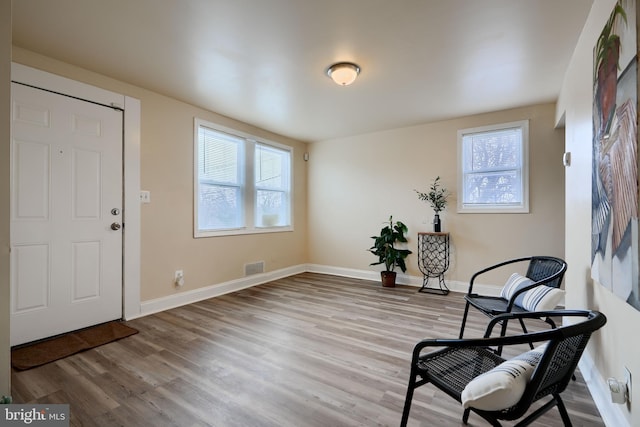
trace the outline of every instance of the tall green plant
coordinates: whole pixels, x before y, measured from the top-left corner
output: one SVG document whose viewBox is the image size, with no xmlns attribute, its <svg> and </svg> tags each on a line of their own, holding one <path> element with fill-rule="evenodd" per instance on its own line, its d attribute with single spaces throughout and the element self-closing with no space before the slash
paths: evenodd
<svg viewBox="0 0 640 427">
<path fill-rule="evenodd" d="M 413 252 L 407 249 L 399 249 L 395 247 L 396 243 L 406 243 L 407 240 L 404 234 L 408 231 L 406 225 L 399 221 L 394 222 L 390 215 L 388 224 L 383 227 L 378 236 L 371 236 L 374 241 L 373 246 L 368 249 L 372 254 L 378 257 L 378 261 L 370 264 L 371 265 L 385 264 L 386 271 L 393 271 L 397 265 L 403 272 L 406 272 L 406 267 L 405 258 Z"/>
</svg>

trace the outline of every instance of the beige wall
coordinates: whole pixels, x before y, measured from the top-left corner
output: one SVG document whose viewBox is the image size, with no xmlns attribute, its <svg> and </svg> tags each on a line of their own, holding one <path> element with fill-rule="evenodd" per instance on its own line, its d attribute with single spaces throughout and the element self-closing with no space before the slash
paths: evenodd
<svg viewBox="0 0 640 427">
<path fill-rule="evenodd" d="M 310 147 L 309 176 L 309 219 L 310 263 L 364 270 L 382 270 L 379 266 L 367 267 L 376 258 L 365 250 L 373 244 L 370 236 L 377 234 L 383 222 L 391 215 L 409 226 L 409 248 L 415 252 L 409 257 L 407 274 L 421 277 L 417 264 L 417 232 L 432 231 L 433 212 L 428 204 L 418 199 L 414 189 L 425 191 L 436 176 L 440 176 L 444 185 L 455 193 L 457 184 L 457 131 L 461 129 L 528 119 L 530 128 L 530 214 L 457 214 L 455 196 L 442 215 L 443 231 L 451 232 L 452 262 L 447 278 L 451 280 L 467 281 L 476 270 L 501 260 L 536 254 L 564 256 L 564 173 L 562 164 L 563 132 L 554 128 L 554 104 L 541 105 L 467 117 L 441 122 L 313 143 Z"/>
<path fill-rule="evenodd" d="M 601 380 L 610 377 L 623 378 L 623 366 L 629 367 L 637 386 L 640 373 L 640 343 L 637 332 L 640 321 L 640 313 L 590 278 L 591 230 L 592 119 L 592 88 L 593 50 L 596 40 L 615 4 L 615 0 L 596 0 L 577 46 L 566 76 L 558 106 L 557 116 L 566 115 L 566 150 L 572 152 L 572 165 L 566 169 L 566 255 L 569 266 L 566 278 L 567 296 L 566 301 L 569 308 L 592 308 L 602 311 L 608 317 L 608 321 L 601 333 L 595 335 L 588 349 L 588 354 L 594 362 Z M 630 411 L 624 405 L 611 405 L 614 410 L 619 410 L 632 426 L 640 426 L 640 392 L 635 385 Z"/>
<path fill-rule="evenodd" d="M 306 166 L 302 156 L 307 149 L 304 143 L 285 138 L 159 94 L 15 47 L 12 58 L 16 62 L 139 99 L 141 103 L 141 187 L 151 192 L 151 204 L 142 205 L 141 276 L 141 301 L 145 301 L 244 277 L 244 264 L 259 261 L 265 261 L 265 271 L 272 271 L 303 264 L 307 261 Z M 193 140 L 194 116 L 294 147 L 294 232 L 193 239 Z M 185 283 L 184 288 L 176 289 L 173 283 L 175 269 L 184 269 Z"/>
<path fill-rule="evenodd" d="M 0 395 L 10 395 L 9 309 L 9 243 L 10 214 L 9 210 L 10 192 L 10 177 L 9 173 L 10 161 L 10 97 L 11 31 L 11 1 L 0 1 Z"/>
</svg>

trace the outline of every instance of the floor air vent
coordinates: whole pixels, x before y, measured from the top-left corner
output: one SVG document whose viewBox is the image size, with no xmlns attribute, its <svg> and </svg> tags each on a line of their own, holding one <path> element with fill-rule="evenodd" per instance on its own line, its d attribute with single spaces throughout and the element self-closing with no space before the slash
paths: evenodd
<svg viewBox="0 0 640 427">
<path fill-rule="evenodd" d="M 248 264 L 245 264 L 244 269 L 245 267 L 245 276 L 263 273 L 264 271 L 264 261 Z"/>
</svg>

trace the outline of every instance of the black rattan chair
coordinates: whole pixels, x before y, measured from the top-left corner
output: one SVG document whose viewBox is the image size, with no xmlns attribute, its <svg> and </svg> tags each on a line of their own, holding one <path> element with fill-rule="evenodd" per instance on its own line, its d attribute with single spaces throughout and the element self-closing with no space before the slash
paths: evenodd
<svg viewBox="0 0 640 427">
<path fill-rule="evenodd" d="M 493 265 L 475 273 L 471 278 L 467 294 L 465 296 L 466 303 L 460 331 L 459 338 L 463 338 L 465 327 L 470 306 L 472 306 L 491 318 L 504 313 L 528 311 L 515 304 L 517 298 L 525 292 L 538 286 L 546 286 L 559 288 L 567 268 L 566 262 L 558 258 L 547 256 L 532 256 L 509 260 Z M 519 263 L 529 262 L 525 276 L 534 281 L 531 285 L 523 287 L 513 294 L 509 300 L 501 297 L 485 296 L 474 293 L 473 288 L 475 280 L 482 274 L 501 268 L 512 268 Z M 502 324 L 500 336 L 504 336 L 507 328 L 507 318 Z M 525 324 L 520 319 L 520 324 L 524 333 L 528 333 Z M 556 327 L 552 319 L 545 319 L 551 326 Z"/>
<path fill-rule="evenodd" d="M 470 411 L 476 413 L 494 426 L 501 426 L 499 420 L 518 420 L 526 414 L 532 404 L 540 399 L 550 396 L 550 400 L 516 425 L 525 426 L 553 407 L 557 406 L 565 426 L 572 426 L 560 394 L 565 390 L 592 333 L 602 327 L 606 322 L 606 316 L 596 311 L 577 311 L 559 310 L 542 312 L 509 313 L 497 316 L 490 321 L 485 334 L 485 338 L 467 339 L 429 339 L 418 342 L 413 351 L 410 376 L 402 418 L 401 426 L 406 426 L 415 389 L 429 382 L 458 401 L 462 403 L 462 392 L 473 379 L 506 361 L 489 348 L 495 346 L 508 346 L 536 342 L 548 342 L 539 359 L 519 401 L 514 405 L 506 409 L 494 411 L 481 410 L 471 407 L 464 410 L 463 423 L 467 423 Z M 518 335 L 489 338 L 494 327 L 498 323 L 504 320 L 541 318 L 544 317 L 585 317 L 584 321 L 570 325 L 542 331 Z M 440 347 L 442 348 L 422 355 L 423 349 Z"/>
</svg>

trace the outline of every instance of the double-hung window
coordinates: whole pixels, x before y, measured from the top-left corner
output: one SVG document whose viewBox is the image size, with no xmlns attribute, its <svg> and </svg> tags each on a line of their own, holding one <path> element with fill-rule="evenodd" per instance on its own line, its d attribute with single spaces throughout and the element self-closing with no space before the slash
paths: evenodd
<svg viewBox="0 0 640 427">
<path fill-rule="evenodd" d="M 504 124 L 460 130 L 458 136 L 459 175 L 458 180 L 458 212 L 494 213 L 498 212 L 511 213 L 529 213 L 528 192 L 528 120 Z"/>
<path fill-rule="evenodd" d="M 289 174 L 290 152 L 285 150 L 256 142 L 254 154 L 255 172 L 254 176 L 255 188 L 255 227 L 262 227 L 283 226 L 288 225 L 290 206 L 290 178 Z"/>
<path fill-rule="evenodd" d="M 255 233 L 292 230 L 291 168 L 292 148 L 272 142 L 261 141 L 250 135 L 196 119 L 194 149 L 195 156 L 194 181 L 195 190 L 194 199 L 194 237 Z"/>
</svg>

